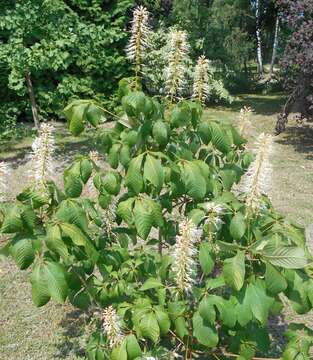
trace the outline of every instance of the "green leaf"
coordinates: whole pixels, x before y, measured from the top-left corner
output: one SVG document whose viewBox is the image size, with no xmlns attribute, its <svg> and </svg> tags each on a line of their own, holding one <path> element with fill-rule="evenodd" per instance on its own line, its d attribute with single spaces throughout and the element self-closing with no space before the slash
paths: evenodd
<svg viewBox="0 0 313 360">
<path fill-rule="evenodd" d="M 141 154 L 131 160 L 125 179 L 125 184 L 137 194 L 142 191 L 143 185 L 143 179 L 141 171 L 141 168 L 143 159 L 143 155 Z"/>
<path fill-rule="evenodd" d="M 21 213 L 21 218 L 26 228 L 32 232 L 36 226 L 37 222 L 37 218 L 36 214 L 32 208 L 30 207 L 26 207 Z"/>
<path fill-rule="evenodd" d="M 133 220 L 132 210 L 135 199 L 133 197 L 126 200 L 120 202 L 117 207 L 117 215 L 121 217 L 128 225 L 132 224 Z"/>
<path fill-rule="evenodd" d="M 166 335 L 169 331 L 171 325 L 170 320 L 168 314 L 164 311 L 158 308 L 155 310 L 155 314 L 160 330 L 160 334 L 162 335 Z"/>
<path fill-rule="evenodd" d="M 71 238 L 71 239 L 75 245 L 84 247 L 89 257 L 95 262 L 98 258 L 99 255 L 98 252 L 91 241 L 76 225 L 72 224 L 63 223 L 61 224 L 60 225 L 62 230 L 65 234 L 66 235 Z"/>
<path fill-rule="evenodd" d="M 144 200 L 145 199 L 138 199 L 135 203 L 134 209 L 133 209 L 135 224 L 138 234 L 141 238 L 146 239 L 148 236 L 150 232 L 151 228 L 153 224 L 153 215 L 151 207 L 149 206 L 149 202 Z"/>
<path fill-rule="evenodd" d="M 127 358 L 126 341 L 123 341 L 122 344 L 114 348 L 111 353 L 110 359 L 113 360 L 127 360 Z"/>
<path fill-rule="evenodd" d="M 164 286 L 160 281 L 160 280 L 154 278 L 150 278 L 145 281 L 145 282 L 140 288 L 139 290 L 144 291 L 151 289 L 159 288 L 160 287 L 164 287 Z"/>
<path fill-rule="evenodd" d="M 104 176 L 102 180 L 104 189 L 110 194 L 112 195 L 116 195 L 119 193 L 120 189 L 120 183 L 118 175 L 112 172 L 109 172 Z"/>
<path fill-rule="evenodd" d="M 66 279 L 65 270 L 62 265 L 57 263 L 51 262 L 47 262 L 43 269 L 43 271 L 46 281 L 46 285 L 50 295 L 52 299 L 60 303 L 64 303 L 67 296 L 68 290 Z"/>
<path fill-rule="evenodd" d="M 126 338 L 126 346 L 128 358 L 126 359 L 131 360 L 133 360 L 137 358 L 142 356 L 142 352 L 137 340 L 137 338 L 133 335 L 128 335 Z"/>
<path fill-rule="evenodd" d="M 210 251 L 210 247 L 208 243 L 203 243 L 200 245 L 199 256 L 199 260 L 201 268 L 204 274 L 207 275 L 213 270 L 214 266 L 214 261 L 211 255 Z"/>
<path fill-rule="evenodd" d="M 131 160 L 130 149 L 128 145 L 124 145 L 121 147 L 120 154 L 120 160 L 121 164 L 126 168 Z"/>
<path fill-rule="evenodd" d="M 33 263 L 35 256 L 35 252 L 33 248 L 32 241 L 30 238 L 20 238 L 11 246 L 10 251 L 11 254 L 15 262 L 20 269 L 23 270 L 27 268 Z"/>
<path fill-rule="evenodd" d="M 44 266 L 43 264 L 36 264 L 30 277 L 30 279 L 32 286 L 32 299 L 35 305 L 38 307 L 45 305 L 50 299 L 50 293 L 47 286 L 47 283 L 45 275 Z"/>
<path fill-rule="evenodd" d="M 252 312 L 256 319 L 260 321 L 263 325 L 266 323 L 270 309 L 274 302 L 274 299 L 267 296 L 264 287 L 261 286 L 261 282 L 254 284 L 249 284 L 246 290 L 246 301 L 250 306 Z"/>
<path fill-rule="evenodd" d="M 209 123 L 210 127 L 211 133 L 212 136 L 211 141 L 216 148 L 220 151 L 225 154 L 229 152 L 231 149 L 231 143 L 226 132 L 222 130 L 220 126 L 216 123 L 212 122 Z"/>
<path fill-rule="evenodd" d="M 151 340 L 155 343 L 157 343 L 159 339 L 160 334 L 160 330 L 156 316 L 152 313 L 147 313 L 141 320 L 139 326 L 142 336 Z"/>
<path fill-rule="evenodd" d="M 303 249 L 299 247 L 290 247 L 280 246 L 274 249 L 271 246 L 271 249 L 264 248 L 262 255 L 264 259 L 272 264 L 272 265 L 282 267 L 288 269 L 300 269 L 306 266 L 308 262 L 305 253 Z"/>
<path fill-rule="evenodd" d="M 23 227 L 23 223 L 20 217 L 19 216 L 19 210 L 17 207 L 13 207 L 12 209 L 5 214 L 5 216 L 4 220 L 2 224 L 1 231 L 3 233 L 17 233 L 21 231 Z"/>
<path fill-rule="evenodd" d="M 200 170 L 196 163 L 190 162 L 185 161 L 183 164 L 183 168 L 181 172 L 181 176 L 184 183 L 187 194 L 191 196 L 193 198 L 197 200 L 199 200 L 203 199 L 206 193 L 206 182 L 203 176 L 202 175 Z"/>
<path fill-rule="evenodd" d="M 108 162 L 112 168 L 116 169 L 118 167 L 119 159 L 119 153 L 121 146 L 120 144 L 114 144 L 111 148 L 108 155 Z"/>
<path fill-rule="evenodd" d="M 83 159 L 80 164 L 80 173 L 82 181 L 86 184 L 90 177 L 92 173 L 93 168 L 92 163 L 89 159 Z"/>
<path fill-rule="evenodd" d="M 266 268 L 265 277 L 266 287 L 269 292 L 273 294 L 277 294 L 287 289 L 287 282 L 283 276 L 281 274 L 275 267 L 268 263 L 266 263 Z"/>
<path fill-rule="evenodd" d="M 199 313 L 200 312 L 195 312 L 192 319 L 193 323 L 193 334 L 200 344 L 204 345 L 211 348 L 216 346 L 218 343 L 218 336 L 215 328 L 213 328 L 204 325 L 203 320 Z"/>
<path fill-rule="evenodd" d="M 238 213 L 232 218 L 229 229 L 230 233 L 233 238 L 233 239 L 238 240 L 242 238 L 245 233 L 246 229 L 246 225 L 244 216 L 242 213 Z"/>
<path fill-rule="evenodd" d="M 102 191 L 101 194 L 99 194 L 98 200 L 99 204 L 102 208 L 103 209 L 107 209 L 111 203 L 112 201 L 112 196 L 105 191 Z"/>
<path fill-rule="evenodd" d="M 72 200 L 68 199 L 63 201 L 62 202 L 59 207 L 59 208 L 56 213 L 56 217 L 61 221 L 66 223 L 70 223 L 75 225 L 85 232 L 89 231 L 88 230 L 88 221 L 85 213 L 81 206 L 79 204 Z"/>
<path fill-rule="evenodd" d="M 84 115 L 86 108 L 86 104 L 82 104 L 73 107 L 70 120 L 69 129 L 71 133 L 75 136 L 79 135 L 84 129 Z"/>
<path fill-rule="evenodd" d="M 83 188 L 82 182 L 80 178 L 80 177 L 74 175 L 70 173 L 68 173 L 66 177 L 65 175 L 64 184 L 65 192 L 68 197 L 75 198 L 80 196 L 82 192 Z"/>
<path fill-rule="evenodd" d="M 174 322 L 175 326 L 175 329 L 178 336 L 182 339 L 189 334 L 186 321 L 184 317 L 180 316 L 181 317 L 177 317 Z"/>
<path fill-rule="evenodd" d="M 205 296 L 200 302 L 198 310 L 201 317 L 208 322 L 212 324 L 214 324 L 215 319 L 216 317 L 216 313 L 214 307 L 214 301 L 211 301 L 211 300 L 210 296 Z"/>
<path fill-rule="evenodd" d="M 87 109 L 85 115 L 86 119 L 91 125 L 95 127 L 99 125 L 99 123 L 103 120 L 105 120 L 105 114 L 103 110 L 98 106 L 95 104 L 90 104 Z"/>
<path fill-rule="evenodd" d="M 149 182 L 154 185 L 157 191 L 160 192 L 161 189 L 164 181 L 164 174 L 160 159 L 157 159 L 148 154 L 147 155 L 145 160 L 144 169 L 144 180 Z"/>
<path fill-rule="evenodd" d="M 211 140 L 212 136 L 211 129 L 210 125 L 208 121 L 202 121 L 198 128 L 198 131 L 202 141 L 206 144 L 208 144 Z"/>
<path fill-rule="evenodd" d="M 162 147 L 166 146 L 166 145 L 168 141 L 168 130 L 166 124 L 161 120 L 157 120 L 153 126 L 152 130 L 152 134 L 155 141 Z"/>
<path fill-rule="evenodd" d="M 63 259 L 67 259 L 69 254 L 68 255 L 68 251 L 67 247 L 63 241 L 62 238 L 60 229 L 58 225 L 54 225 L 47 228 L 46 244 L 49 249 L 59 254 Z"/>
<path fill-rule="evenodd" d="M 236 256 L 229 258 L 224 261 L 223 270 L 224 277 L 226 284 L 235 290 L 238 291 L 241 289 L 244 283 L 245 273 L 245 257 L 244 252 L 238 250 Z"/>
</svg>

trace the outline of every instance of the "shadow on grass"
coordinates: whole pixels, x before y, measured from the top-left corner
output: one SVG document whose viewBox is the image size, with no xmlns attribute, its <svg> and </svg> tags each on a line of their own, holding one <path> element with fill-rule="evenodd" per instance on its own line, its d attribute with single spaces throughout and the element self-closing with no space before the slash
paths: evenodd
<svg viewBox="0 0 313 360">
<path fill-rule="evenodd" d="M 241 108 L 245 106 L 249 106 L 253 109 L 255 114 L 261 115 L 265 115 L 269 116 L 280 112 L 282 107 L 284 103 L 284 99 L 283 94 L 268 95 L 256 94 L 243 94 L 238 97 L 233 103 L 226 107 L 228 109 L 232 111 L 239 112 Z"/>
<path fill-rule="evenodd" d="M 88 321 L 88 316 L 83 312 L 79 310 L 73 310 L 66 313 L 63 319 L 59 324 L 62 330 L 62 341 L 56 345 L 56 352 L 53 359 L 65 359 L 70 356 L 85 359 L 85 353 L 84 349 L 85 345 L 84 341 L 85 327 Z"/>
<path fill-rule="evenodd" d="M 312 125 L 306 124 L 302 126 L 291 126 L 287 127 L 285 133 L 284 131 L 282 139 L 277 139 L 276 142 L 282 145 L 289 145 L 293 146 L 296 151 L 300 153 L 305 154 L 306 159 L 313 160 L 313 129 Z"/>
</svg>

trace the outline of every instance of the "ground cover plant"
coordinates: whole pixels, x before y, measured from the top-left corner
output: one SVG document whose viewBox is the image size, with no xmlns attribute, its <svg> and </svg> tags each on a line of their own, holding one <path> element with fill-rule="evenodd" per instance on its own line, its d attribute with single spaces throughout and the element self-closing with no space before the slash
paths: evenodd
<svg viewBox="0 0 313 360">
<path fill-rule="evenodd" d="M 265 134 L 259 135 L 254 154 L 247 151 L 244 135 L 249 125 L 248 109 L 243 110 L 239 129 L 226 122 L 202 119 L 202 102 L 205 88 L 205 75 L 200 82 L 198 75 L 194 101 L 180 99 L 181 73 L 170 71 L 167 81 L 168 97 L 163 99 L 151 98 L 140 91 L 141 68 L 138 61 L 134 79 L 122 81 L 119 90 L 121 105 L 113 116 L 115 120 L 112 129 L 102 129 L 101 124 L 108 111 L 95 101 L 75 101 L 64 110 L 71 132 L 77 136 L 88 126 L 99 127 L 97 140 L 108 160 L 108 168 L 101 167 L 96 153 L 78 157 L 64 173 L 64 191 L 51 182 L 53 141 L 52 128 L 44 124 L 33 146 L 34 186 L 23 191 L 13 203 L 4 197 L 1 207 L 1 233 L 13 235 L 2 252 L 11 255 L 21 269 L 31 268 L 32 297 L 36 306 L 44 306 L 50 299 L 63 303 L 67 298 L 74 306 L 92 312 L 96 328 L 86 348 L 89 359 L 183 358 L 248 359 L 265 354 L 270 344 L 267 322 L 270 315 L 281 312 L 286 298 L 297 312 L 306 313 L 313 307 L 311 269 L 312 257 L 305 244 L 303 230 L 276 213 L 266 195 L 270 172 L 271 137 Z M 308 359 L 312 338 L 311 330 L 301 325 L 291 326 L 287 334 L 289 341 L 283 354 L 282 359 Z M 180 62 L 173 62 L 177 70 L 181 69 Z M 4 174 L 8 170 L 3 166 L 0 171 Z"/>
</svg>

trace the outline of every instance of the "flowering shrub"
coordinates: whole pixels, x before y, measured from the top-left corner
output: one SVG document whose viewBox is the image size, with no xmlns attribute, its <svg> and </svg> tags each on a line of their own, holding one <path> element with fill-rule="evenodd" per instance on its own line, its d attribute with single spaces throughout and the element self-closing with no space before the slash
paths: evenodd
<svg viewBox="0 0 313 360">
<path fill-rule="evenodd" d="M 269 315 L 281 313 L 286 297 L 297 313 L 308 313 L 313 305 L 312 257 L 306 246 L 302 229 L 292 224 L 275 212 L 266 194 L 266 186 L 269 182 L 270 136 L 261 134 L 254 155 L 246 150 L 246 141 L 241 135 L 247 128 L 249 108 L 244 110 L 241 117 L 242 123 L 239 131 L 229 123 L 203 119 L 200 102 L 183 100 L 176 104 L 151 98 L 122 82 L 119 91 L 122 96 L 121 109 L 112 128 L 98 129 L 98 144 L 108 163 L 108 168 L 102 168 L 95 153 L 78 157 L 64 173 L 64 190 L 59 188 L 49 178 L 53 145 L 50 127 L 43 127 L 34 147 L 34 155 L 36 179 L 34 186 L 20 193 L 15 202 L 3 202 L 0 209 L 1 233 L 13 235 L 1 252 L 11 255 L 20 269 L 31 269 L 32 298 L 36 306 L 44 306 L 50 299 L 62 303 L 67 300 L 75 306 L 94 314 L 96 327 L 86 348 L 88 359 L 113 359 L 113 360 L 193 358 L 206 359 L 251 359 L 257 354 L 265 354 L 271 345 L 267 324 Z M 72 102 L 65 110 L 70 131 L 77 136 L 88 125 L 97 127 L 105 117 L 106 111 L 100 104 L 85 100 Z M 290 326 L 287 335 L 289 341 L 283 354 L 282 359 L 309 359 L 309 349 L 312 343 L 312 331 L 304 326 Z"/>
<path fill-rule="evenodd" d="M 232 125 L 222 122 L 202 120 L 202 107 L 196 102 L 183 101 L 165 111 L 160 103 L 140 92 L 128 91 L 122 101 L 123 112 L 112 129 L 99 130 L 99 143 L 111 167 L 105 170 L 96 163 L 95 154 L 79 157 L 64 173 L 64 192 L 47 178 L 49 167 L 43 166 L 50 157 L 51 138 L 44 126 L 34 151 L 34 158 L 43 172 L 34 167 L 40 185 L 26 190 L 18 196 L 15 203 L 3 203 L 1 207 L 1 232 L 13 235 L 3 251 L 9 253 L 21 269 L 31 268 L 32 298 L 38 307 L 52 299 L 61 303 L 67 299 L 76 307 L 102 313 L 98 318 L 98 326 L 87 347 L 89 359 L 130 359 L 150 357 L 165 358 L 184 356 L 191 358 L 227 357 L 230 352 L 249 360 L 258 352 L 265 352 L 271 343 L 266 327 L 269 315 L 278 313 L 284 308 L 280 294 L 284 294 L 298 313 L 305 313 L 311 309 L 313 284 L 308 263 L 311 257 L 305 246 L 302 230 L 289 223 L 275 212 L 264 192 L 264 183 L 268 182 L 268 136 L 261 134 L 254 158 L 245 149 L 245 141 Z M 66 110 L 70 129 L 77 134 L 88 122 L 95 126 L 103 114 L 100 105 L 84 102 L 73 102 Z M 310 343 L 312 339 L 308 329 L 302 328 L 308 335 L 304 339 L 296 327 L 288 331 L 291 339 L 283 359 L 295 359 L 291 355 L 297 353 L 307 356 L 308 347 L 301 346 L 303 341 Z M 86 197 L 82 195 L 84 187 L 93 187 Z M 232 192 L 235 183 L 241 191 Z"/>
</svg>

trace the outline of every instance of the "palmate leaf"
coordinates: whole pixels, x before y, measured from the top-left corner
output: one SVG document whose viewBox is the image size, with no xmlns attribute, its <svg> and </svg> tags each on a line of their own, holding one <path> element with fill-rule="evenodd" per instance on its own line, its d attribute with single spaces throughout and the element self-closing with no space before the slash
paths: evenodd
<svg viewBox="0 0 313 360">
<path fill-rule="evenodd" d="M 156 189 L 159 193 L 161 189 L 164 181 L 164 174 L 160 159 L 157 159 L 153 157 L 149 154 L 146 155 L 144 166 L 144 180 L 150 182 Z"/>
<path fill-rule="evenodd" d="M 132 190 L 137 194 L 142 190 L 143 186 L 143 178 L 141 170 L 142 163 L 143 159 L 143 155 L 142 154 L 132 159 L 129 165 L 127 173 L 125 178 L 125 182 L 126 186 L 130 188 Z"/>
<path fill-rule="evenodd" d="M 265 247 L 261 254 L 264 259 L 269 262 L 273 265 L 288 269 L 300 269 L 306 266 L 308 262 L 305 253 L 303 249 L 299 247 L 294 247 L 280 246 L 274 249 L 271 245 L 270 247 Z"/>
<path fill-rule="evenodd" d="M 23 223 L 19 215 L 20 211 L 20 209 L 16 206 L 15 206 L 5 213 L 5 215 L 4 220 L 2 224 L 1 231 L 3 233 L 16 233 L 22 230 L 23 226 Z"/>
<path fill-rule="evenodd" d="M 234 290 L 239 291 L 242 287 L 244 283 L 245 273 L 245 257 L 244 252 L 238 250 L 236 256 L 229 258 L 224 261 L 223 271 L 224 277 L 226 284 L 234 289 Z"/>
</svg>

